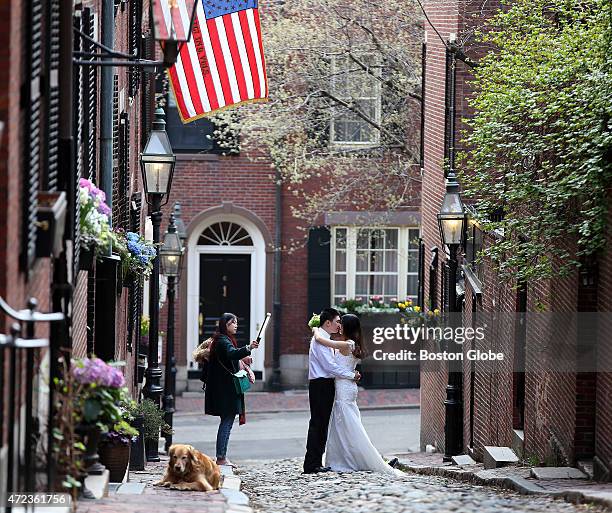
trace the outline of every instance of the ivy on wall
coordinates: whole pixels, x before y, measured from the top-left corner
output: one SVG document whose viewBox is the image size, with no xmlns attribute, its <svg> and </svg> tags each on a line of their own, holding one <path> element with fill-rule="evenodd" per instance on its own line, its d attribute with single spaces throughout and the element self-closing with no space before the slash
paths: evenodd
<svg viewBox="0 0 612 513">
<path fill-rule="evenodd" d="M 465 122 L 469 127 L 465 134 L 466 149 L 461 155 L 461 178 L 465 196 L 476 199 L 478 220 L 485 230 L 494 230 L 501 236 L 483 253 L 493 260 L 502 278 L 526 281 L 567 274 L 580 265 L 581 257 L 595 254 L 604 249 L 612 183 L 612 0 L 515 0 L 489 20 L 477 36 L 479 40 L 496 48 L 482 59 L 474 72 L 474 95 L 470 103 L 476 114 Z"/>
</svg>

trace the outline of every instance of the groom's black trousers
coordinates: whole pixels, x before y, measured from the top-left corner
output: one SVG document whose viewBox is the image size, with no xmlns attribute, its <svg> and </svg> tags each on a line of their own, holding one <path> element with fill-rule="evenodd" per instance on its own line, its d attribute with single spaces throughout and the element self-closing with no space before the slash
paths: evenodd
<svg viewBox="0 0 612 513">
<path fill-rule="evenodd" d="M 307 449 L 304 464 L 304 472 L 310 472 L 316 468 L 322 466 L 322 459 L 326 444 L 328 431 L 329 422 L 333 406 L 335 395 L 335 387 L 333 378 L 318 378 L 309 381 L 309 388 L 310 418 L 307 441 Z"/>
</svg>

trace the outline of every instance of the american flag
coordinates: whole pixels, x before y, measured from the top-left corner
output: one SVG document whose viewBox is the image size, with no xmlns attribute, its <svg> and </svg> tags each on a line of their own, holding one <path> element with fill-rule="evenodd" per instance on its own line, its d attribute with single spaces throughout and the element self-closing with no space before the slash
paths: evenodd
<svg viewBox="0 0 612 513">
<path fill-rule="evenodd" d="M 219 109 L 246 102 L 267 99 L 268 89 L 257 0 L 197 0 L 197 9 L 190 40 L 182 45 L 176 64 L 168 70 L 177 105 L 182 121 L 186 123 L 207 115 Z M 181 14 L 187 24 L 189 15 L 184 0 L 178 0 Z"/>
</svg>

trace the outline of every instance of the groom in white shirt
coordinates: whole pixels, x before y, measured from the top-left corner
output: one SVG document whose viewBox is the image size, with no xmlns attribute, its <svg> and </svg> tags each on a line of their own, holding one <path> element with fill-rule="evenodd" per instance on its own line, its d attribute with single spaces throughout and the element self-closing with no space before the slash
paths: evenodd
<svg viewBox="0 0 612 513">
<path fill-rule="evenodd" d="M 359 380 L 361 376 L 358 371 L 352 372 L 339 366 L 335 360 L 334 350 L 316 342 L 313 336 L 310 343 L 309 356 L 309 390 L 310 418 L 307 442 L 307 449 L 304 462 L 304 473 L 315 473 L 328 471 L 331 469 L 322 466 L 322 460 L 326 445 L 329 422 L 335 397 L 335 388 L 334 381 L 335 377 Z M 325 308 L 320 315 L 320 327 L 323 332 L 322 335 L 331 338 L 331 334 L 338 334 L 341 326 L 339 311 L 332 308 Z"/>
</svg>

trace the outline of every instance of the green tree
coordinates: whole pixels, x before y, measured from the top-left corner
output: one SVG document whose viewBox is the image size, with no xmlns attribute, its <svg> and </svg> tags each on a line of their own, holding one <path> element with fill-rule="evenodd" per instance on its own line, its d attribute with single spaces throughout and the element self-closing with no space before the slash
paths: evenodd
<svg viewBox="0 0 612 513">
<path fill-rule="evenodd" d="M 595 254 L 605 247 L 611 179 L 612 117 L 611 0 L 518 0 L 512 2 L 488 21 L 477 35 L 478 40 L 495 48 L 482 59 L 474 72 L 475 93 L 470 103 L 476 113 L 467 123 L 461 178 L 466 195 L 476 199 L 478 219 L 486 230 L 495 230 L 500 238 L 483 252 L 494 261 L 503 278 L 521 280 L 540 279 L 568 273 L 580 265 L 581 257 Z"/>
<path fill-rule="evenodd" d="M 253 157 L 270 161 L 282 180 L 298 199 L 298 206 L 292 213 L 307 224 L 313 223 L 321 213 L 340 209 L 367 210 L 376 206 L 392 209 L 403 204 L 414 204 L 413 179 L 417 176 L 420 98 L 420 57 L 423 28 L 421 14 L 416 3 L 410 0 L 355 0 L 348 3 L 337 0 L 294 0 L 290 2 L 272 2 L 267 9 L 262 9 L 262 29 L 270 91 L 269 103 L 252 105 L 217 114 L 218 138 L 229 140 L 239 131 L 241 147 Z M 305 194 L 303 186 L 312 180 L 322 181 L 315 190 Z"/>
</svg>

